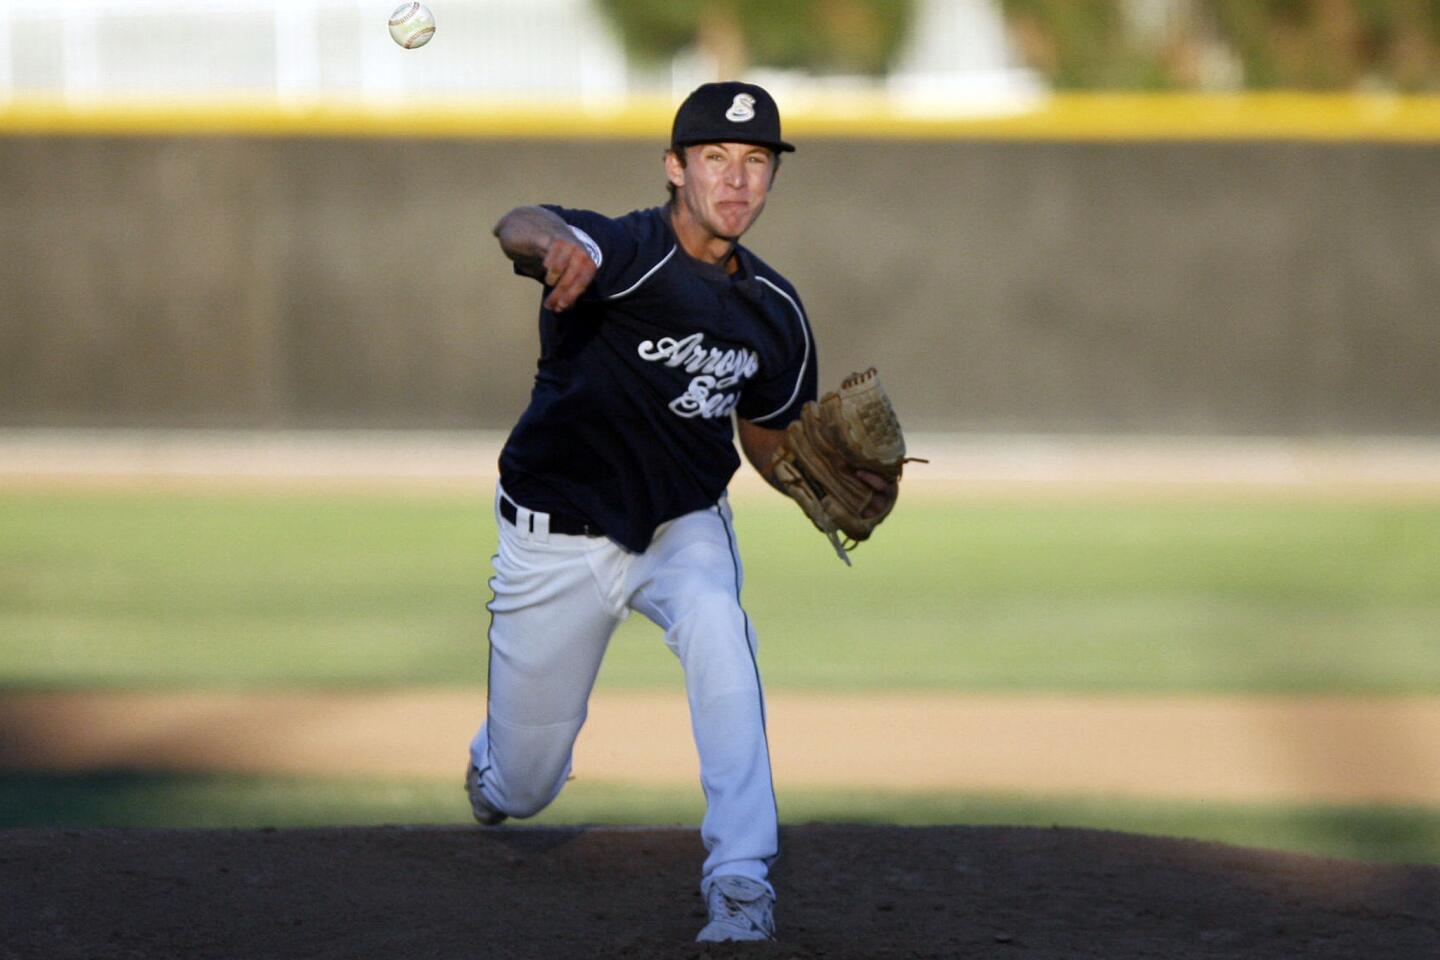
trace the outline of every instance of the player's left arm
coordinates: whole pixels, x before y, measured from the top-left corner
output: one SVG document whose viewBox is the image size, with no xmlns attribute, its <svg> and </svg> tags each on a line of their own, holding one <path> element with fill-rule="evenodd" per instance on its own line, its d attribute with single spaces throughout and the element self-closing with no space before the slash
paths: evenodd
<svg viewBox="0 0 1440 960">
<path fill-rule="evenodd" d="M 774 429 L 760 426 L 742 418 L 737 418 L 737 430 L 743 452 L 752 465 L 771 486 L 784 493 L 784 488 L 774 476 L 774 456 L 786 433 L 786 429 Z M 853 474 L 877 492 L 892 497 L 897 491 L 896 485 L 886 478 L 865 469 L 855 469 Z M 878 504 L 867 512 L 873 515 L 881 511 Z"/>
<path fill-rule="evenodd" d="M 774 478 L 772 459 L 785 434 L 784 429 L 774 429 L 760 426 L 737 416 L 737 430 L 742 450 L 749 461 L 758 473 L 769 483 L 777 489 L 782 489 Z"/>
</svg>

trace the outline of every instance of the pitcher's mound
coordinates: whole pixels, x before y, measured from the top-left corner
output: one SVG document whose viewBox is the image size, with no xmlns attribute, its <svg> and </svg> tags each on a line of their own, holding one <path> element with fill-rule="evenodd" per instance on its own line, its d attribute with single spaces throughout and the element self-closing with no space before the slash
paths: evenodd
<svg viewBox="0 0 1440 960">
<path fill-rule="evenodd" d="M 1440 958 L 1440 868 L 1371 865 L 1168 839 L 1069 829 L 826 827 L 787 827 L 776 869 L 778 944 L 697 946 L 692 939 L 705 919 L 696 887 L 703 850 L 694 830 L 599 828 L 396 828 L 300 830 L 11 830 L 0 834 L 0 957 L 9 958 L 268 958 L 359 960 L 754 957 L 759 958 L 1021 958 L 1025 960 L 1247 958 L 1363 960 Z"/>
</svg>

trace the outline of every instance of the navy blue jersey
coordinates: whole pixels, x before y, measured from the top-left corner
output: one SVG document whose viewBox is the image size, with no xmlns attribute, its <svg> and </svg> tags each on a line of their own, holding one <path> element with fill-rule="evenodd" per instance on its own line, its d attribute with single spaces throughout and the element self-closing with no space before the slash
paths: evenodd
<svg viewBox="0 0 1440 960">
<path fill-rule="evenodd" d="M 540 356 L 531 401 L 507 441 L 500 458 L 501 480 L 508 495 L 528 508 L 586 519 L 627 550 L 643 552 L 660 523 L 716 503 L 739 465 L 730 413 L 769 428 L 784 428 L 816 394 L 817 353 L 802 305 L 792 285 L 742 246 L 737 246 L 738 270 L 733 274 L 690 257 L 679 244 L 663 206 L 612 219 L 593 212 L 546 206 L 572 226 L 599 264 L 594 281 L 574 306 L 559 315 L 540 307 Z"/>
</svg>

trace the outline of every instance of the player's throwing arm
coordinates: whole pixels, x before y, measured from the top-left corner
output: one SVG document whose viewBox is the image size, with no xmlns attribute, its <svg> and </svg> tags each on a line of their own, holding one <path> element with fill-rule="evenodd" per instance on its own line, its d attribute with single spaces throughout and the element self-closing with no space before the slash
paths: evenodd
<svg viewBox="0 0 1440 960">
<path fill-rule="evenodd" d="M 598 248 L 591 249 L 558 215 L 539 207 L 523 207 L 509 213 L 497 224 L 493 231 L 506 255 L 520 266 L 521 272 L 541 280 L 551 290 L 543 302 L 545 309 L 558 313 L 571 307 L 593 280 L 598 268 Z"/>
</svg>

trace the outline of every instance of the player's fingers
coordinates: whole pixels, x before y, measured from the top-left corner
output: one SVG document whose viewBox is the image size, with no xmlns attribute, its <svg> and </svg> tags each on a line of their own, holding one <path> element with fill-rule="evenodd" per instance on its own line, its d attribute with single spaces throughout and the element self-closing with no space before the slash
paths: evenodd
<svg viewBox="0 0 1440 960">
<path fill-rule="evenodd" d="M 573 304 L 588 286 L 595 273 L 594 263 L 583 253 L 579 256 L 571 257 L 554 283 L 554 287 L 546 302 L 547 308 L 555 312 L 563 311 Z"/>
<path fill-rule="evenodd" d="M 876 492 L 877 496 L 871 498 L 869 503 L 862 509 L 862 517 L 869 519 L 882 515 L 894 501 L 898 491 L 898 485 L 880 474 L 861 468 L 853 470 L 855 476 Z"/>
<path fill-rule="evenodd" d="M 874 498 L 862 509 L 862 516 L 866 519 L 872 519 L 885 513 L 894 502 L 894 496 L 888 492 Z"/>
<path fill-rule="evenodd" d="M 888 479 L 881 475 L 862 468 L 854 471 L 856 476 L 873 489 L 882 493 L 888 493 L 894 485 Z"/>
<path fill-rule="evenodd" d="M 593 261 L 586 255 L 582 254 L 573 261 L 571 268 L 561 282 L 570 286 L 577 298 L 589 286 L 597 273 L 597 269 Z"/>
<path fill-rule="evenodd" d="M 545 269 L 544 282 L 546 286 L 553 287 L 558 284 L 571 257 L 572 250 L 570 246 L 565 244 L 555 244 L 546 254 L 543 263 Z"/>
</svg>

